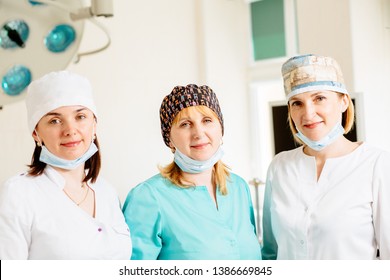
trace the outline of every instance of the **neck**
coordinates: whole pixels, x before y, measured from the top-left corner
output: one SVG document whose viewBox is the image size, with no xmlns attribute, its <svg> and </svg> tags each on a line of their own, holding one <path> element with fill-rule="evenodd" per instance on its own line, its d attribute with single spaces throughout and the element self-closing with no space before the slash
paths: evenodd
<svg viewBox="0 0 390 280">
<path fill-rule="evenodd" d="M 304 147 L 304 153 L 310 156 L 313 156 L 319 159 L 322 159 L 326 160 L 327 158 L 331 158 L 343 156 L 350 153 L 351 152 L 359 146 L 359 143 L 353 142 L 352 142 L 343 136 L 340 136 L 339 138 L 328 146 L 323 149 L 319 151 L 316 151 L 307 146 Z"/>
<path fill-rule="evenodd" d="M 347 139 L 343 136 L 342 136 L 334 142 L 320 151 L 316 151 L 307 146 L 305 146 L 303 150 L 305 154 L 315 157 L 317 174 L 317 181 L 320 177 L 325 163 L 328 158 L 333 158 L 340 157 L 346 155 L 350 153 L 358 147 L 361 143 L 352 142 Z"/>
<path fill-rule="evenodd" d="M 212 180 L 213 168 L 211 168 L 209 169 L 204 171 L 200 173 L 192 174 L 193 173 L 182 172 L 184 181 L 194 184 L 196 186 L 208 186 L 212 185 Z"/>
<path fill-rule="evenodd" d="M 218 208 L 216 196 L 216 187 L 214 184 L 212 179 L 213 175 L 213 168 L 204 171 L 200 173 L 194 174 L 183 172 L 183 177 L 186 182 L 193 184 L 196 186 L 206 186 L 208 192 L 215 203 L 217 208 Z"/>
<path fill-rule="evenodd" d="M 76 168 L 72 170 L 62 169 L 63 168 L 53 167 L 53 168 L 64 177 L 66 182 L 66 186 L 79 186 L 82 181 L 83 181 L 85 177 L 84 164 L 82 164 Z"/>
</svg>

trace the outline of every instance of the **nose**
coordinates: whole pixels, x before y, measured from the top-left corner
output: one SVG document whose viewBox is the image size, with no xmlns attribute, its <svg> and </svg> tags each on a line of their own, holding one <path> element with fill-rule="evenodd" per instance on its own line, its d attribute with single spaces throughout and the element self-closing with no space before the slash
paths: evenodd
<svg viewBox="0 0 390 280">
<path fill-rule="evenodd" d="M 313 104 L 307 103 L 306 103 L 304 107 L 304 117 L 305 119 L 309 119 L 310 120 L 316 113 L 315 106 Z"/>
<path fill-rule="evenodd" d="M 75 135 L 77 130 L 76 127 L 75 123 L 74 123 L 70 121 L 66 121 L 68 122 L 64 122 L 63 127 L 63 131 L 64 135 L 68 136 Z"/>
<path fill-rule="evenodd" d="M 204 129 L 202 125 L 198 124 L 194 124 L 193 126 L 192 133 L 193 138 L 198 139 L 200 139 L 202 136 L 204 132 Z"/>
</svg>

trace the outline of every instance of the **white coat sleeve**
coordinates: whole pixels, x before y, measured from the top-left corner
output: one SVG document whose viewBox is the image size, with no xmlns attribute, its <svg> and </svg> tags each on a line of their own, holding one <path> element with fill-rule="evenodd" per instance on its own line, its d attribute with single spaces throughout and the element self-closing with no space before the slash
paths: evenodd
<svg viewBox="0 0 390 280">
<path fill-rule="evenodd" d="M 375 231 L 375 236 L 378 246 L 380 254 L 380 259 L 384 259 L 389 260 L 390 258 L 390 153 L 385 152 L 379 156 L 379 157 L 374 168 L 374 174 L 373 191 L 374 195 L 373 206 L 373 219 Z"/>
<path fill-rule="evenodd" d="M 14 180 L 9 180 L 0 186 L 0 259 L 5 260 L 23 260 L 28 259 L 29 244 L 31 240 L 30 225 L 30 221 L 32 216 L 31 211 L 28 211 L 27 201 L 25 201 L 23 193 L 20 193 L 21 188 L 14 184 Z"/>
</svg>

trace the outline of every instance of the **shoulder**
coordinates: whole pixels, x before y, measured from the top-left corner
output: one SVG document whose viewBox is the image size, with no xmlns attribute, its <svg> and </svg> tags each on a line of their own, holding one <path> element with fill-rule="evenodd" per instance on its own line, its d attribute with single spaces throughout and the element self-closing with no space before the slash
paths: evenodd
<svg viewBox="0 0 390 280">
<path fill-rule="evenodd" d="M 390 168 L 390 152 L 386 150 L 368 145 L 369 144 L 365 144 L 362 150 L 362 154 L 367 155 L 364 157 L 371 157 L 375 163 L 375 166 L 379 168 L 384 169 L 386 174 L 389 172 Z"/>
<path fill-rule="evenodd" d="M 283 151 L 274 156 L 274 157 L 272 161 L 273 163 L 277 162 L 281 162 L 289 160 L 295 158 L 300 157 L 303 153 L 302 146 L 301 146 L 294 149 L 286 151 Z"/>
<path fill-rule="evenodd" d="M 275 155 L 268 166 L 267 175 L 267 180 L 271 180 L 274 176 L 276 174 L 295 167 L 301 165 L 299 164 L 306 160 L 305 159 L 307 156 L 304 155 L 302 146 L 301 146 L 294 149 L 286 151 L 283 151 Z"/>
<path fill-rule="evenodd" d="M 123 207 L 123 212 L 128 215 L 136 210 L 133 209 L 145 209 L 141 211 L 152 211 L 159 208 L 160 200 L 159 196 L 161 196 L 158 192 L 160 186 L 165 185 L 168 180 L 164 178 L 159 174 L 158 174 L 140 183 L 131 189 L 128 193 L 124 202 Z"/>
<path fill-rule="evenodd" d="M 7 191 L 12 191 L 17 192 L 19 191 L 24 192 L 31 188 L 32 185 L 40 181 L 40 176 L 31 176 L 26 173 L 21 173 L 12 177 L 11 177 L 5 181 L 1 184 L 1 190 L 2 192 Z"/>
<path fill-rule="evenodd" d="M 232 172 L 231 172 L 229 177 L 229 181 L 233 183 L 233 184 L 237 184 L 238 182 L 238 184 L 247 185 L 247 182 L 240 176 Z"/>
<path fill-rule="evenodd" d="M 271 162 L 271 165 L 276 165 L 291 164 L 291 162 L 298 162 L 308 157 L 308 156 L 304 154 L 302 145 L 301 146 L 294 149 L 286 151 L 283 151 L 275 155 Z"/>
<path fill-rule="evenodd" d="M 227 181 L 227 186 L 229 191 L 235 190 L 236 191 L 243 192 L 247 192 L 249 191 L 249 187 L 247 182 L 245 179 L 238 175 L 234 173 L 230 173 L 230 176 L 228 180 Z"/>
<path fill-rule="evenodd" d="M 23 205 L 27 206 L 37 195 L 39 195 L 39 192 L 35 186 L 39 181 L 39 177 L 33 177 L 23 173 L 12 177 L 8 179 L 0 185 L 0 206 L 5 204 L 10 205 L 20 205 L 17 207 L 22 207 Z"/>
<path fill-rule="evenodd" d="M 173 186 L 171 182 L 160 174 L 157 174 L 152 177 L 138 184 L 130 190 L 127 196 L 126 200 L 131 200 L 134 198 L 138 199 L 136 200 L 143 199 L 155 199 L 156 196 L 158 196 L 158 193 L 167 191 L 166 185 L 167 186 Z"/>
<path fill-rule="evenodd" d="M 170 181 L 162 176 L 161 174 L 157 174 L 140 183 L 133 188 L 130 192 L 137 193 L 152 192 L 159 189 L 159 187 L 164 186 L 171 185 Z"/>
<path fill-rule="evenodd" d="M 268 172 L 271 172 L 280 167 L 284 165 L 289 165 L 294 162 L 297 162 L 297 160 L 301 159 L 303 155 L 303 151 L 302 146 L 299 147 L 292 150 L 284 151 L 283 151 L 275 155 L 271 161 L 268 168 Z"/>
<path fill-rule="evenodd" d="M 361 146 L 362 153 L 369 155 L 379 156 L 386 157 L 390 157 L 390 152 L 386 150 L 376 147 L 366 143 L 362 143 Z"/>
<path fill-rule="evenodd" d="M 102 189 L 108 191 L 114 191 L 114 188 L 112 184 L 103 177 L 99 177 L 96 181 L 95 183 L 88 183 L 95 188 L 100 189 Z"/>
<path fill-rule="evenodd" d="M 115 197 L 115 200 L 118 196 L 118 193 L 116 188 L 108 181 L 103 177 L 99 177 L 96 181 L 95 183 L 88 183 L 88 184 L 95 192 L 103 194 L 102 196 L 109 197 Z"/>
<path fill-rule="evenodd" d="M 360 147 L 358 148 L 354 154 L 356 155 L 355 158 L 358 161 L 374 164 L 383 164 L 390 165 L 390 152 L 386 150 L 373 146 L 370 145 L 366 143 L 362 143 Z"/>
</svg>

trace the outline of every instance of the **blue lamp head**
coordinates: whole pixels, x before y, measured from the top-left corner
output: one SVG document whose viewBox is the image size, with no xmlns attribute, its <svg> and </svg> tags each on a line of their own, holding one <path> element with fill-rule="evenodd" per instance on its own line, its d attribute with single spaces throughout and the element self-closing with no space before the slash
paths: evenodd
<svg viewBox="0 0 390 280">
<path fill-rule="evenodd" d="M 26 41 L 27 41 L 29 34 L 29 27 L 27 23 L 25 21 L 21 20 L 12 20 L 7 22 L 1 27 L 0 32 L 0 47 L 4 49 L 11 49 L 19 47 L 24 47 Z"/>
<path fill-rule="evenodd" d="M 26 67 L 22 65 L 15 65 L 3 76 L 2 81 L 2 88 L 5 93 L 10 96 L 15 96 L 20 94 L 30 83 L 32 78 L 31 73 L 31 71 Z"/>
<path fill-rule="evenodd" d="M 75 41 L 76 37 L 76 33 L 75 29 L 71 26 L 67 24 L 61 24 L 56 26 L 55 26 L 45 38 L 44 43 L 49 51 L 56 53 L 63 52 Z"/>
</svg>

